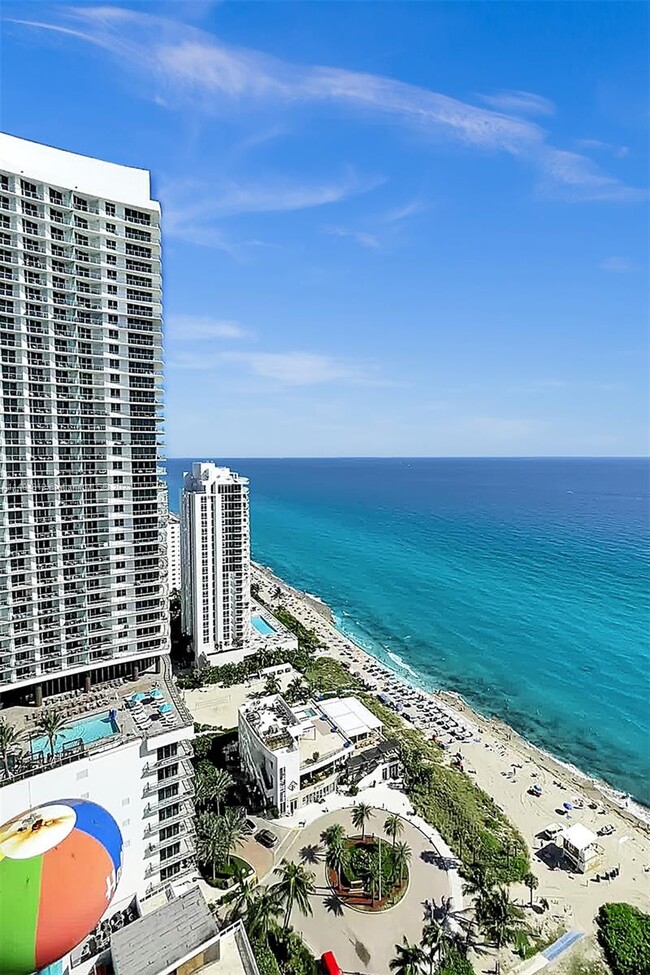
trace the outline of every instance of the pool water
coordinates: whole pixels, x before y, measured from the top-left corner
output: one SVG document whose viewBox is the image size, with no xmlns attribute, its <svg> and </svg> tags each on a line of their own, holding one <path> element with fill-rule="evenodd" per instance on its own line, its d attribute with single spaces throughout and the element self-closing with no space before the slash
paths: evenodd
<svg viewBox="0 0 650 975">
<path fill-rule="evenodd" d="M 85 744 L 89 744 L 111 736 L 117 733 L 118 727 L 108 714 L 102 717 L 95 716 L 66 725 L 57 735 L 54 748 L 55 754 L 61 753 L 65 746 L 80 740 Z M 36 755 L 42 753 L 49 754 L 50 747 L 47 736 L 41 736 L 34 739 L 31 744 L 32 754 Z"/>
<path fill-rule="evenodd" d="M 267 636 L 276 632 L 275 628 L 270 625 L 262 616 L 257 615 L 253 615 L 251 619 L 251 623 L 258 633 L 264 636 Z"/>
</svg>

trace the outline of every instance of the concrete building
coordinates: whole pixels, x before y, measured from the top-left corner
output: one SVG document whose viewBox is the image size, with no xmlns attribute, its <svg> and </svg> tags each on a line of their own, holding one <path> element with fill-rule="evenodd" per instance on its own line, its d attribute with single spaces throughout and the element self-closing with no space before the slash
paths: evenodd
<svg viewBox="0 0 650 975">
<path fill-rule="evenodd" d="M 193 463 L 191 471 L 184 475 L 181 509 L 182 617 L 183 631 L 191 637 L 196 663 L 214 660 L 216 655 L 247 645 L 250 634 L 250 545 L 248 479 L 212 463 Z"/>
<path fill-rule="evenodd" d="M 193 816 L 192 721 L 173 682 L 169 661 L 165 503 L 159 465 L 162 410 L 162 353 L 160 207 L 151 197 L 148 173 L 0 134 L 0 717 L 17 735 L 0 770 L 0 824 L 54 799 L 88 798 L 111 812 L 123 837 L 123 862 L 112 906 L 186 879 L 195 869 Z M 54 736 L 53 755 L 38 728 L 40 718 L 54 710 L 64 722 Z M 68 973 L 72 960 L 66 957 L 58 968 Z"/>
<path fill-rule="evenodd" d="M 2 440 L 0 448 L 0 699 L 9 691 L 40 695 L 81 684 L 94 672 L 114 665 L 119 670 L 168 653 L 165 550 L 159 475 L 159 429 L 162 407 L 162 358 L 160 205 L 151 198 L 148 172 L 105 162 L 0 134 L 0 329 Z"/>
<path fill-rule="evenodd" d="M 355 698 L 337 699 L 327 701 L 330 714 L 324 709 L 323 702 L 310 701 L 305 705 L 290 707 L 280 694 L 245 703 L 238 712 L 239 747 L 242 764 L 269 804 L 276 807 L 280 815 L 290 815 L 303 805 L 320 800 L 336 789 L 341 774 L 356 748 L 379 742 L 383 723 Z"/>
<path fill-rule="evenodd" d="M 170 593 L 175 590 L 181 593 L 181 536 L 180 517 L 169 511 L 166 530 L 167 536 L 167 551 L 168 585 Z"/>
</svg>

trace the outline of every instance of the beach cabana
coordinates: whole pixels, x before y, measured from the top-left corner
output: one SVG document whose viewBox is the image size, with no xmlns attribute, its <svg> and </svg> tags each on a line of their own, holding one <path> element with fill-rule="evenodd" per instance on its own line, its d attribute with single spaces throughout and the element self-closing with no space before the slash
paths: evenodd
<svg viewBox="0 0 650 975">
<path fill-rule="evenodd" d="M 575 870 L 582 874 L 602 864 L 603 850 L 598 843 L 596 834 L 581 823 L 577 823 L 562 832 L 561 836 L 564 855 Z"/>
</svg>

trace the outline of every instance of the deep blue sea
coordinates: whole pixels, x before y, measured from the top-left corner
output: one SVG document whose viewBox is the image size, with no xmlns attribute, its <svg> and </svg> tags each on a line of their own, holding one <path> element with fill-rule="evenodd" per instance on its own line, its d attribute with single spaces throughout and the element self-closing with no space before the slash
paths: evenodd
<svg viewBox="0 0 650 975">
<path fill-rule="evenodd" d="M 361 459 L 219 460 L 251 479 L 253 555 L 293 585 L 321 596 L 334 610 L 342 629 L 396 669 L 405 664 L 427 685 L 458 691 L 482 713 L 499 716 L 539 746 L 650 805 L 650 689 L 649 678 L 650 620 L 649 555 L 650 465 L 645 460 Z M 182 474 L 189 460 L 169 460 L 170 506 L 177 511 Z"/>
</svg>

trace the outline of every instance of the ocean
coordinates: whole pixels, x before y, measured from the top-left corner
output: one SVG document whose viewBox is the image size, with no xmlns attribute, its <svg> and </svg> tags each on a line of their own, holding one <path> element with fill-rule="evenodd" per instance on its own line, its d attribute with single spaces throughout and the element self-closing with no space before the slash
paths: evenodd
<svg viewBox="0 0 650 975">
<path fill-rule="evenodd" d="M 218 459 L 251 479 L 252 554 L 291 584 L 322 597 L 331 607 L 342 630 L 403 675 L 428 686 L 456 691 L 483 714 L 501 718 L 536 745 L 650 806 L 650 693 L 649 678 L 650 602 L 650 466 L 647 460 L 621 459 Z M 182 475 L 191 460 L 168 460 L 170 507 L 177 511 Z"/>
</svg>

